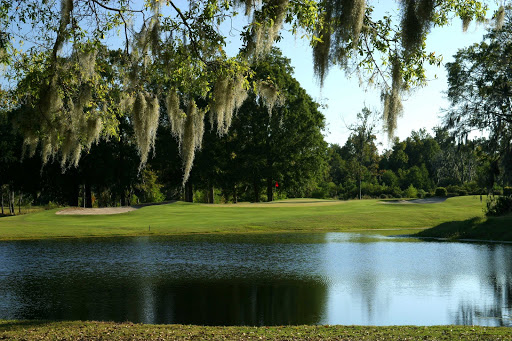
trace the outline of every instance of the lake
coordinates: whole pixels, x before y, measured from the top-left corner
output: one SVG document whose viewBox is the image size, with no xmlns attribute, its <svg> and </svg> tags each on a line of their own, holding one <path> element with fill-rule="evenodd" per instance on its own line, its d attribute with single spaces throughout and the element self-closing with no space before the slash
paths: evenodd
<svg viewBox="0 0 512 341">
<path fill-rule="evenodd" d="M 414 325 L 471 324 L 489 326 L 512 326 L 512 244 L 463 243 L 430 241 L 369 234 L 345 233 L 298 233 L 290 234 L 217 235 L 104 238 L 0 242 L 0 319 L 98 320 L 211 325 L 276 325 L 299 324 Z"/>
</svg>

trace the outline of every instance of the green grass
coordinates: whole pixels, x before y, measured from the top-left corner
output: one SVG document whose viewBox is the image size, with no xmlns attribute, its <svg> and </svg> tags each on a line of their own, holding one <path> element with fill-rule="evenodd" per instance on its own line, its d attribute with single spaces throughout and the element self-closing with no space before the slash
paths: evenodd
<svg viewBox="0 0 512 341">
<path fill-rule="evenodd" d="M 189 233 L 232 233 L 302 231 L 349 231 L 369 229 L 424 229 L 455 221 L 466 221 L 470 219 L 483 217 L 482 209 L 483 205 L 477 197 L 468 196 L 451 198 L 442 203 L 432 204 L 386 204 L 379 200 L 345 201 L 302 199 L 259 204 L 215 205 L 191 204 L 182 202 L 146 207 L 128 213 L 113 215 L 55 215 L 58 209 L 20 216 L 0 218 L 0 239 L 26 239 L 74 237 L 154 235 L 184 234 Z"/>
<path fill-rule="evenodd" d="M 450 326 L 416 327 L 410 326 L 376 327 L 366 326 L 292 326 L 270 327 L 216 327 L 173 325 L 149 325 L 125 323 L 87 322 L 74 321 L 70 322 L 19 321 L 0 321 L 0 339 L 19 340 L 177 340 L 295 340 L 299 339 L 316 340 L 512 340 L 512 329 L 504 327 Z"/>
<path fill-rule="evenodd" d="M 432 228 L 417 233 L 416 236 L 425 237 L 444 238 L 458 240 L 482 240 L 505 241 L 512 241 L 512 214 L 508 214 L 508 215 L 496 217 L 476 217 L 461 221 L 446 222 Z"/>
</svg>

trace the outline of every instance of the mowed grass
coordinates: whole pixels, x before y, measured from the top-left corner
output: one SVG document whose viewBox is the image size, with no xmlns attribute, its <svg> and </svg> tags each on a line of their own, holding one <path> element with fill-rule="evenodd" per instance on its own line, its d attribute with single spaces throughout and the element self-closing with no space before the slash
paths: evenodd
<svg viewBox="0 0 512 341">
<path fill-rule="evenodd" d="M 74 321 L 70 322 L 19 321 L 0 321 L 0 339 L 17 340 L 348 340 L 512 340 L 512 329 L 504 327 L 452 326 L 433 326 L 425 327 L 403 326 L 378 327 L 366 326 L 289 326 L 267 327 L 213 327 L 185 325 L 149 325 L 125 323 L 93 322 Z"/>
<path fill-rule="evenodd" d="M 371 229 L 426 229 L 445 223 L 483 217 L 483 205 L 478 197 L 467 196 L 450 198 L 441 203 L 429 204 L 390 204 L 380 200 L 344 201 L 306 199 L 257 204 L 216 205 L 196 204 L 177 202 L 164 205 L 148 206 L 128 213 L 109 215 L 55 215 L 59 209 L 19 216 L 0 218 L 0 239 L 27 239 L 72 237 L 158 235 L 197 233 L 230 233 L 312 231 L 349 231 Z"/>
</svg>

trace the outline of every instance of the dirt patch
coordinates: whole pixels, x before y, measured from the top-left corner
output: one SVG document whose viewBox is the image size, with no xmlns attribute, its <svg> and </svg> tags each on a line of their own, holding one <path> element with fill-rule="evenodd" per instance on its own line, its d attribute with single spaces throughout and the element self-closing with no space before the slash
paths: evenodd
<svg viewBox="0 0 512 341">
<path fill-rule="evenodd" d="M 399 200 L 383 201 L 380 203 L 387 204 L 431 204 L 440 203 L 446 201 L 447 198 L 441 197 L 434 197 L 430 198 L 419 199 L 407 200 Z"/>
</svg>

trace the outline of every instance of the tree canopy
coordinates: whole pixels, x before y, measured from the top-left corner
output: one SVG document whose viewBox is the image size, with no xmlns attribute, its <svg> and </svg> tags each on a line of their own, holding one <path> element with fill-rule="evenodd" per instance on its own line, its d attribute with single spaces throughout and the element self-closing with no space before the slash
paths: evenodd
<svg viewBox="0 0 512 341">
<path fill-rule="evenodd" d="M 44 160 L 60 155 L 63 166 L 76 165 L 82 153 L 101 137 L 116 138 L 119 133 L 119 116 L 128 116 L 134 130 L 142 166 L 153 148 L 160 114 L 164 112 L 169 116 L 173 133 L 179 142 L 185 160 L 183 165 L 186 182 L 195 152 L 201 146 L 205 116 L 214 122 L 219 135 L 226 134 L 234 114 L 251 92 L 264 99 L 270 113 L 278 100 L 280 91 L 272 78 L 260 79 L 253 77 L 253 65 L 272 48 L 283 26 L 310 41 L 313 50 L 316 72 L 321 83 L 330 67 L 338 66 L 350 71 L 357 71 L 363 82 L 381 87 L 384 107 L 383 118 L 390 136 L 396 125 L 396 117 L 401 111 L 401 96 L 412 87 L 425 84 L 424 63 L 439 64 L 440 57 L 426 51 L 425 39 L 432 26 L 446 25 L 454 17 L 460 17 L 466 26 L 472 20 L 484 21 L 487 9 L 485 0 L 398 0 L 399 14 L 387 14 L 380 18 L 375 15 L 372 2 L 361 0 L 207 0 L 191 1 L 151 0 L 34 0 L 20 1 L 0 0 L 0 61 L 6 65 L 6 87 L 2 94 L 3 109 L 17 112 L 17 127 L 24 135 L 25 144 L 34 153 L 38 147 Z M 226 52 L 227 36 L 238 33 L 243 43 L 238 52 L 230 55 Z M 236 16 L 248 16 L 249 22 L 241 28 L 235 27 Z M 499 25 L 504 14 L 504 7 L 500 7 L 495 16 Z"/>
<path fill-rule="evenodd" d="M 447 64 L 449 89 L 447 94 L 451 104 L 444 118 L 447 126 L 459 139 L 467 139 L 471 132 L 475 130 L 484 131 L 489 134 L 489 148 L 494 151 L 491 158 L 492 179 L 499 176 L 499 162 L 507 175 L 511 173 L 512 167 L 512 149 L 511 145 L 512 135 L 512 70 L 511 66 L 512 58 L 512 18 L 508 15 L 504 24 L 500 29 L 491 29 L 482 42 L 460 50 L 455 54 L 455 61 Z"/>
</svg>

